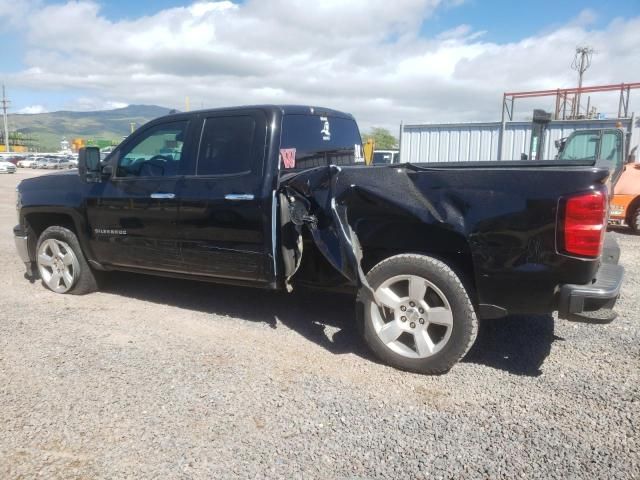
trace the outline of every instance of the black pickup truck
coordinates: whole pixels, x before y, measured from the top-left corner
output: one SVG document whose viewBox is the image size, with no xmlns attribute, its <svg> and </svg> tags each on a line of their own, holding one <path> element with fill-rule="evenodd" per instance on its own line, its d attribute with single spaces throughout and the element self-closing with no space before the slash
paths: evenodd
<svg viewBox="0 0 640 480">
<path fill-rule="evenodd" d="M 96 289 L 103 271 L 122 270 L 281 290 L 301 285 L 353 292 L 355 318 L 369 347 L 381 360 L 399 368 L 426 373 L 444 373 L 463 357 L 475 341 L 479 319 L 490 319 L 516 313 L 559 313 L 559 318 L 598 323 L 611 322 L 623 275 L 617 244 L 606 236 L 609 172 L 587 161 L 513 162 L 482 162 L 459 164 L 404 164 L 364 166 L 360 133 L 353 116 L 324 108 L 296 106 L 255 106 L 180 113 L 156 119 L 129 136 L 103 160 L 95 148 L 81 150 L 78 171 L 61 172 L 22 181 L 17 189 L 19 222 L 14 231 L 17 248 L 30 276 L 38 277 L 53 292 L 83 294 Z"/>
</svg>

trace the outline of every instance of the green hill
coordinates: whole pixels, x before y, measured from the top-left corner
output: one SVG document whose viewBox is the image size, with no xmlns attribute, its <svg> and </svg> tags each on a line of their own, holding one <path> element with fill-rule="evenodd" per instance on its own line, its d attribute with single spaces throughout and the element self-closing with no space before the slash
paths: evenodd
<svg viewBox="0 0 640 480">
<path fill-rule="evenodd" d="M 16 131 L 33 139 L 34 146 L 41 150 L 58 150 L 63 137 L 70 141 L 75 138 L 82 138 L 86 140 L 110 140 L 118 142 L 125 136 L 130 133 L 131 123 L 135 123 L 136 128 L 153 119 L 169 113 L 170 109 L 158 106 L 142 105 L 130 105 L 123 108 L 101 111 L 82 112 L 70 111 L 62 111 L 38 114 L 15 114 L 9 115 L 9 126 L 11 131 Z"/>
</svg>

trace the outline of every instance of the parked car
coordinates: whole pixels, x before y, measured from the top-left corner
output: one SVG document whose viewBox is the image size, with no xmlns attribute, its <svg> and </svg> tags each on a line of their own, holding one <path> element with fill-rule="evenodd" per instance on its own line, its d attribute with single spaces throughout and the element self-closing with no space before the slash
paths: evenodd
<svg viewBox="0 0 640 480">
<path fill-rule="evenodd" d="M 35 158 L 31 157 L 27 157 L 22 159 L 17 162 L 16 166 L 20 168 L 30 168 L 33 163 L 35 162 Z"/>
<path fill-rule="evenodd" d="M 375 150 L 373 154 L 372 165 L 386 164 L 399 163 L 399 150 Z"/>
<path fill-rule="evenodd" d="M 223 109 L 175 114 L 153 120 L 130 135 L 102 162 L 95 146 L 81 150 L 77 175 L 65 172 L 23 180 L 18 187 L 19 224 L 14 229 L 16 246 L 30 276 L 38 276 L 52 292 L 83 294 L 96 290 L 101 271 L 122 270 L 287 291 L 302 285 L 346 291 L 354 295 L 355 317 L 367 345 L 383 361 L 398 368 L 425 373 L 446 372 L 465 355 L 475 341 L 479 319 L 494 319 L 504 315 L 559 312 L 559 318 L 601 324 L 615 319 L 614 306 L 622 285 L 623 269 L 618 263 L 619 249 L 613 237 L 605 237 L 607 213 L 609 171 L 588 161 L 437 163 L 422 167 L 413 163 L 362 167 L 354 164 L 363 157 L 359 130 L 353 116 L 325 108 L 294 106 L 265 106 Z"/>
<path fill-rule="evenodd" d="M 46 169 L 66 169 L 71 168 L 70 163 L 67 159 L 63 158 L 49 158 L 45 166 L 43 167 Z"/>
<path fill-rule="evenodd" d="M 2 158 L 1 160 L 7 161 L 17 166 L 17 163 L 25 157 L 18 155 L 14 155 L 16 156 L 11 156 Z"/>
<path fill-rule="evenodd" d="M 0 160 L 0 173 L 15 173 L 17 169 L 15 165 L 12 163 L 8 161 L 2 160 Z"/>
<path fill-rule="evenodd" d="M 48 160 L 47 158 L 43 157 L 36 157 L 36 158 L 33 164 L 32 162 L 31 168 L 34 169 L 44 169 Z"/>
</svg>

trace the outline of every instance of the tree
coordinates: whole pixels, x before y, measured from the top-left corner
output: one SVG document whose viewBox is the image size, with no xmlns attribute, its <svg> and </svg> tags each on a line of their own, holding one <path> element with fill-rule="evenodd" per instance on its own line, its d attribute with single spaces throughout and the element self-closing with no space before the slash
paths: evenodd
<svg viewBox="0 0 640 480">
<path fill-rule="evenodd" d="M 375 142 L 375 149 L 379 150 L 383 150 L 396 149 L 398 146 L 398 141 L 395 136 L 391 134 L 391 132 L 383 128 L 373 127 L 369 132 L 364 134 L 363 139 L 365 142 L 371 139 Z"/>
</svg>

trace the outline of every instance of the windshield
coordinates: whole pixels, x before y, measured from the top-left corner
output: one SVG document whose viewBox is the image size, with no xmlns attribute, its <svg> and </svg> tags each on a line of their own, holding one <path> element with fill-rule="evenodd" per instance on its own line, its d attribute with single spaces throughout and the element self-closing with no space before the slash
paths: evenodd
<svg viewBox="0 0 640 480">
<path fill-rule="evenodd" d="M 595 160 L 598 148 L 599 139 L 600 135 L 599 132 L 579 132 L 570 137 L 559 156 L 559 160 Z"/>
<path fill-rule="evenodd" d="M 558 158 L 561 160 L 593 160 L 595 165 L 599 167 L 608 168 L 612 173 L 614 181 L 622 171 L 623 165 L 623 132 L 617 129 L 613 130 L 607 130 L 576 132 L 570 136 Z"/>
</svg>

